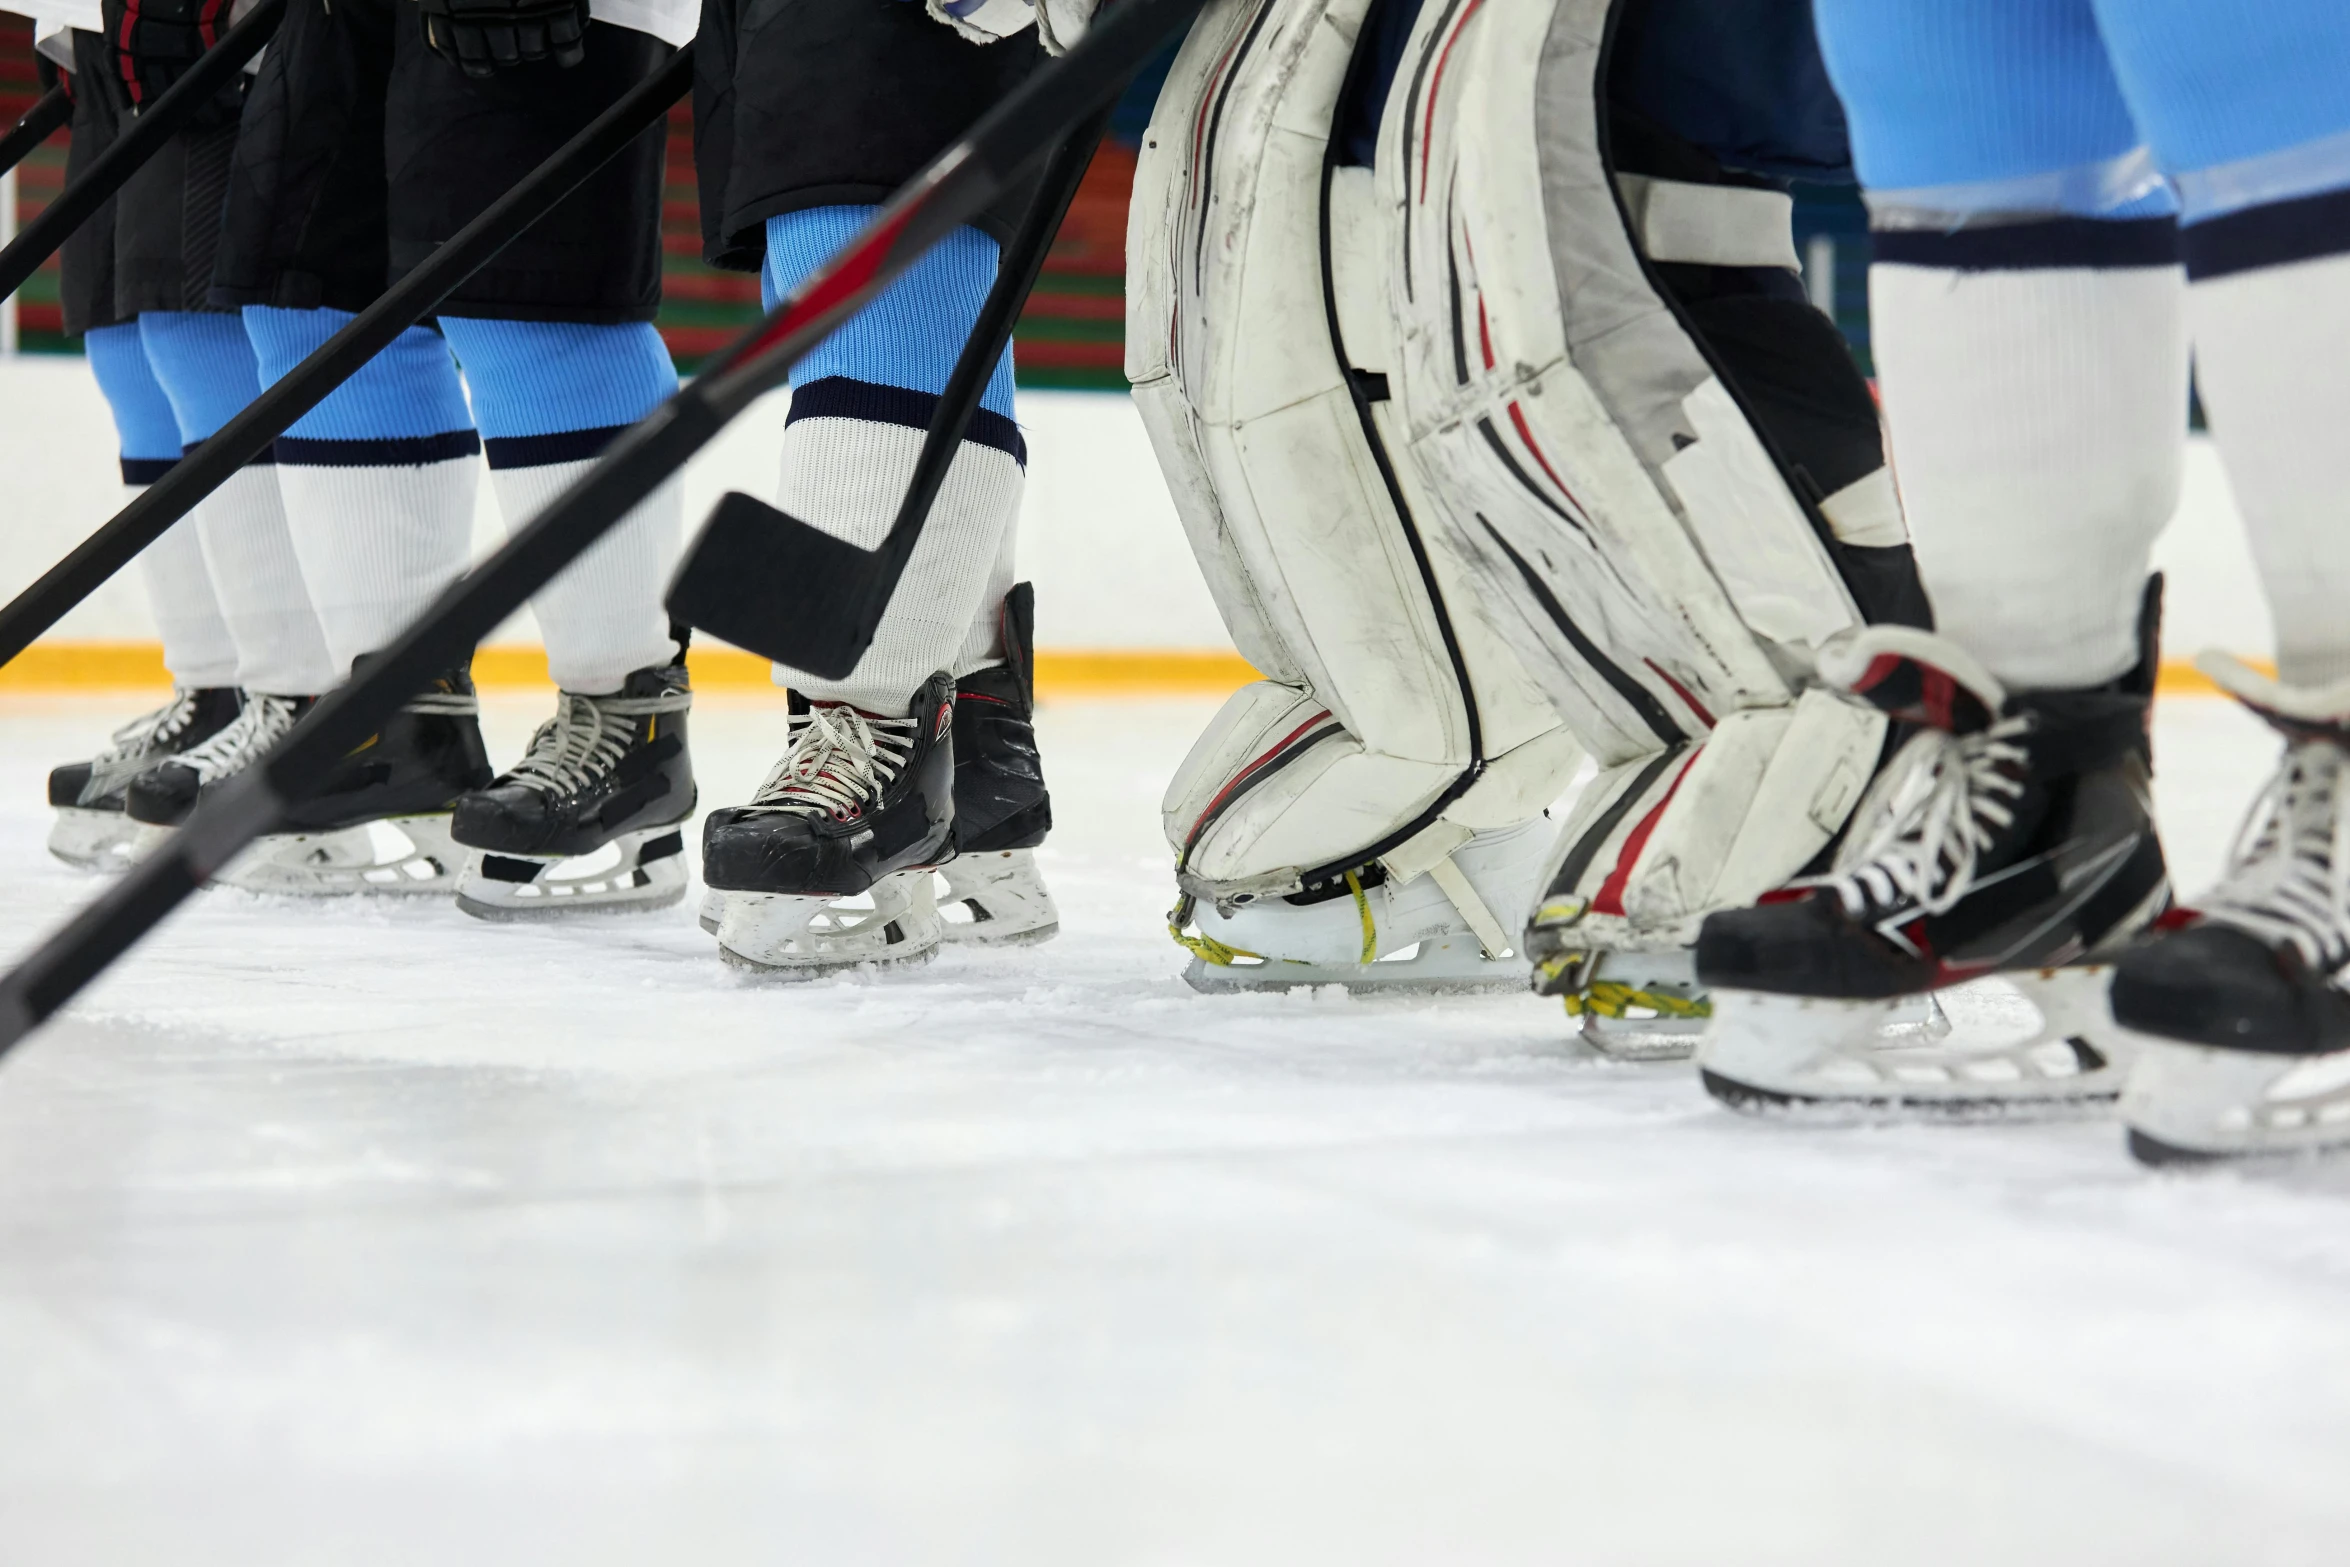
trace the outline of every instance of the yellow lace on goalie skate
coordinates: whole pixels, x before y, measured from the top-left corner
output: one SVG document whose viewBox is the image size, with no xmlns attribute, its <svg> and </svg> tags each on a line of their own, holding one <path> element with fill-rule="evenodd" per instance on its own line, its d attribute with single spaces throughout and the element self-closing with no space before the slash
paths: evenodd
<svg viewBox="0 0 2350 1567">
<path fill-rule="evenodd" d="M 831 816 L 844 821 L 853 819 L 894 780 L 909 758 L 916 738 L 917 718 L 878 718 L 846 704 L 818 704 L 796 719 L 793 743 L 750 800 L 748 809 Z"/>
<path fill-rule="evenodd" d="M 2026 751 L 2013 742 L 2031 727 L 2028 717 L 2004 719 L 1977 733 L 1960 737 L 1932 729 L 1913 736 L 1898 757 L 1880 818 L 1843 867 L 1809 884 L 1833 888 L 1848 913 L 1857 918 L 1907 902 L 1932 915 L 1947 911 L 1972 889 L 1978 856 L 2015 817 L 2011 802 L 2023 792 L 2023 781 L 2008 767 L 2028 760 Z"/>
<path fill-rule="evenodd" d="M 2293 743 L 2242 824 L 2229 853 L 2228 870 L 2218 886 L 2195 902 L 2198 913 L 2272 944 L 2291 943 L 2311 967 L 2331 974 L 2350 960 L 2350 814 L 2340 796 L 2345 756 L 2332 742 L 2312 740 Z"/>
<path fill-rule="evenodd" d="M 1185 930 L 1191 900 L 1187 897 L 1169 914 L 1168 933 L 1176 943 L 1209 964 L 1222 967 L 1234 967 L 1237 959 L 1250 959 L 1259 964 L 1276 961 L 1258 953 L 1221 942 L 1203 933 L 1190 933 Z M 1345 872 L 1345 879 L 1356 906 L 1363 936 L 1359 961 L 1366 965 L 1378 960 L 1375 920 L 1357 872 Z"/>
<path fill-rule="evenodd" d="M 1578 992 L 1568 992 L 1563 996 L 1564 1009 L 1569 1016 L 1595 1016 L 1619 1020 L 1657 1018 L 1700 1020 L 1713 1016 L 1711 998 L 1683 996 L 1672 992 L 1645 989 L 1619 981 L 1598 981 Z"/>
</svg>

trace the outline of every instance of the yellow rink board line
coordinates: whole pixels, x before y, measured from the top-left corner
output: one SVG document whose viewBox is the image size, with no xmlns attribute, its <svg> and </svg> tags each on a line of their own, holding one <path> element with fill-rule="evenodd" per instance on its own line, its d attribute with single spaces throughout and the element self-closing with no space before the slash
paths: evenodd
<svg viewBox="0 0 2350 1567">
<path fill-rule="evenodd" d="M 1256 678 L 1253 668 L 1230 650 L 1041 650 L 1037 656 L 1037 679 L 1042 695 L 1074 697 L 1127 695 L 1224 694 Z M 0 669 L 0 692 L 57 694 L 88 690 L 161 688 L 169 685 L 158 642 L 40 642 Z M 697 691 L 773 690 L 768 662 L 736 648 L 695 648 L 689 655 L 689 667 Z M 477 684 L 485 689 L 550 688 L 543 650 L 533 646 L 490 646 L 478 651 L 472 668 Z"/>
<path fill-rule="evenodd" d="M 1040 650 L 1036 658 L 1039 694 L 1048 697 L 1108 697 L 1227 693 L 1257 677 L 1253 667 L 1230 650 Z M 169 685 L 159 644 L 139 642 L 41 642 L 0 670 L 0 692 L 53 694 L 88 690 L 157 688 Z M 695 688 L 705 691 L 772 690 L 767 661 L 733 648 L 697 648 L 688 657 Z M 544 652 L 532 646 L 491 646 L 478 651 L 473 668 L 477 683 L 485 689 L 548 688 Z M 2164 661 L 2157 688 L 2163 695 L 2214 695 L 2218 688 L 2185 660 Z"/>
</svg>

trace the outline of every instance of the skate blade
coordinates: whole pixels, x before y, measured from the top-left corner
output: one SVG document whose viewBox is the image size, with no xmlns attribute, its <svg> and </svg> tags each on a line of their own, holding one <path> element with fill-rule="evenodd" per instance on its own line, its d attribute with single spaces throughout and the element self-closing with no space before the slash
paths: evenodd
<svg viewBox="0 0 2350 1567">
<path fill-rule="evenodd" d="M 80 870 L 115 874 L 127 870 L 136 860 L 145 840 L 139 826 L 120 811 L 95 810 L 79 807 L 56 807 L 56 820 L 47 841 L 48 851 L 59 861 Z"/>
<path fill-rule="evenodd" d="M 2316 1056 L 2272 1055 L 2145 1038 L 2119 1107 L 2132 1155 L 2147 1165 L 2175 1165 L 2296 1159 L 2350 1151 L 2350 1051 Z"/>
<path fill-rule="evenodd" d="M 1058 910 L 1034 862 L 1032 849 L 1018 849 L 960 856 L 937 872 L 933 891 L 942 923 L 942 939 L 950 943 L 979 946 L 1034 946 L 1050 940 L 1059 932 Z"/>
<path fill-rule="evenodd" d="M 1284 991 L 1336 985 L 1361 996 L 1389 994 L 1448 995 L 1518 993 L 1531 985 L 1531 965 L 1516 957 L 1488 958 L 1474 935 L 1461 933 L 1429 937 L 1368 964 L 1341 964 L 1235 955 L 1230 962 L 1218 963 L 1196 956 L 1183 972 L 1186 983 L 1203 994 L 1237 994 Z"/>
<path fill-rule="evenodd" d="M 1815 1121 L 2032 1120 L 2096 1116 L 2110 1111 L 2138 1051 L 2102 1016 L 2107 969 L 2098 967 L 2002 976 L 2040 1014 L 2038 1030 L 2016 1041 L 1950 1041 L 1935 1015 L 1917 1012 L 1914 997 L 1858 1002 L 1727 991 L 1717 993 L 1715 1015 L 1697 1054 L 1701 1083 L 1716 1100 L 1745 1113 Z"/>
<path fill-rule="evenodd" d="M 673 825 L 624 834 L 591 854 L 575 856 L 522 856 L 475 850 L 469 857 L 457 890 L 458 908 L 478 919 L 511 921 L 559 920 L 581 915 L 641 912 L 669 907 L 684 899 L 688 882 L 681 830 Z"/>
<path fill-rule="evenodd" d="M 848 897 L 728 891 L 717 934 L 721 958 L 732 966 L 779 980 L 813 979 L 865 968 L 893 968 L 926 962 L 936 956 L 942 933 L 927 870 L 894 874 L 865 894 Z"/>
<path fill-rule="evenodd" d="M 385 818 L 337 830 L 272 834 L 258 839 L 215 878 L 219 883 L 259 894 L 304 897 L 447 895 L 455 885 L 466 854 L 451 840 L 449 814 Z"/>
</svg>

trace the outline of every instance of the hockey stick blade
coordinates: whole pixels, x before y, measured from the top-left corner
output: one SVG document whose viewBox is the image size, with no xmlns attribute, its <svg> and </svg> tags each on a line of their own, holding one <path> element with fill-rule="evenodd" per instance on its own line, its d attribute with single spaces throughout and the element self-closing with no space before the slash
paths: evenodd
<svg viewBox="0 0 2350 1567">
<path fill-rule="evenodd" d="M 891 528 L 878 548 L 870 553 L 740 492 L 726 494 L 705 524 L 674 577 L 665 604 L 672 617 L 786 666 L 833 680 L 850 674 L 870 646 L 973 417 L 1108 123 L 1103 112 L 1056 148 L 947 382 Z"/>
<path fill-rule="evenodd" d="M 283 18 L 288 0 L 262 0 L 168 90 L 130 120 L 118 139 L 55 199 L 0 252 L 0 299 L 11 295 L 210 99 L 266 45 Z"/>
<path fill-rule="evenodd" d="M 792 365 L 941 239 L 974 216 L 1022 170 L 1088 114 L 1104 108 L 1153 51 L 1196 13 L 1205 0 L 1120 0 L 1069 55 L 1040 70 L 898 193 L 864 229 L 730 349 L 716 368 L 691 382 L 612 444 L 603 457 L 480 566 L 453 585 L 358 676 L 316 704 L 261 762 L 223 783 L 168 839 L 0 980 L 0 1055 L 12 1049 L 299 801 L 316 792 L 343 760 L 438 672 L 468 657 L 477 641 L 624 518 L 742 411 L 786 378 Z"/>
<path fill-rule="evenodd" d="M 63 85 L 50 88 L 0 139 L 0 174 L 12 169 L 52 134 L 71 120 L 72 102 Z"/>
<path fill-rule="evenodd" d="M 0 665 L 13 659 L 244 466 L 403 332 L 433 312 L 442 300 L 624 148 L 655 125 L 691 87 L 690 45 L 608 109 L 192 452 L 0 611 Z"/>
</svg>

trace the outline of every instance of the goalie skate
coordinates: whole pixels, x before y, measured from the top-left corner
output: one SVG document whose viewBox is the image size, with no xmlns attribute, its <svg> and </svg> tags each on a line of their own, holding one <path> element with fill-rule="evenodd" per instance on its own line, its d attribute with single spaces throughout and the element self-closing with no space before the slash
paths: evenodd
<svg viewBox="0 0 2350 1567">
<path fill-rule="evenodd" d="M 458 889 L 459 908 L 486 919 L 531 919 L 668 907 L 685 896 L 687 877 L 682 830 L 697 798 L 685 733 L 691 697 L 686 670 L 680 665 L 634 671 L 614 695 L 560 694 L 557 715 L 537 731 L 523 760 L 490 787 L 459 800 L 451 825 L 454 838 L 472 850 Z"/>
<path fill-rule="evenodd" d="M 1347 873 L 1335 893 L 1265 897 L 1220 908 L 1186 899 L 1169 919 L 1174 938 L 1194 954 L 1183 976 L 1194 989 L 1210 993 L 1341 985 L 1353 991 L 1506 992 L 1525 989 L 1531 972 L 1493 909 L 1520 909 L 1532 894 L 1550 822 L 1540 816 L 1511 828 L 1477 835 L 1426 871 L 1405 881 L 1382 865 Z"/>
<path fill-rule="evenodd" d="M 1755 908 L 1710 916 L 1699 934 L 1696 968 L 1716 1007 L 1698 1056 L 1705 1087 L 1733 1108 L 1852 1117 L 2054 1114 L 2104 1106 L 2117 1096 L 2135 1050 L 2106 1017 L 2102 997 L 2111 959 L 2168 907 L 2168 885 L 2150 814 L 2143 682 L 2089 691 L 2009 694 L 1963 651 L 1923 632 L 1873 627 L 1822 658 L 1822 673 L 1901 720 L 1921 726 L 1859 809 L 1850 841 L 1829 876 L 1799 882 Z M 1976 1028 L 1942 1039 L 1898 1014 L 1918 997 L 1995 975 L 2028 1000 L 2039 1021 L 2019 1038 L 1984 1037 Z"/>
<path fill-rule="evenodd" d="M 2133 1155 L 2149 1164 L 2350 1149 L 2350 826 L 2350 683 L 2315 690 L 2287 688 L 2233 659 L 2206 654 L 2203 670 L 2283 734 L 2287 746 L 2279 768 L 2240 832 L 2221 883 L 2197 901 L 2194 917 L 2122 958 L 2110 996 L 2114 1019 L 2143 1040 L 2143 1052 L 2120 1107 Z"/>
</svg>

